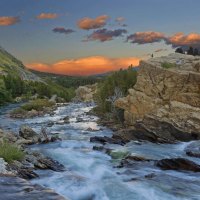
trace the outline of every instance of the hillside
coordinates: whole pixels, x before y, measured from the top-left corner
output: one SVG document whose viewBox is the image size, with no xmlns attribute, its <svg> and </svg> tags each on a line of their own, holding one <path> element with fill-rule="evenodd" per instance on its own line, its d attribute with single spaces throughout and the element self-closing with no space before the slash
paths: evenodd
<svg viewBox="0 0 200 200">
<path fill-rule="evenodd" d="M 41 79 L 37 76 L 31 72 L 26 69 L 22 62 L 17 59 L 5 50 L 4 49 L 0 47 L 0 75 L 4 75 L 11 74 L 14 76 L 17 76 L 24 80 L 39 81 L 41 81 Z"/>
<path fill-rule="evenodd" d="M 69 102 L 74 95 L 74 88 L 65 87 L 50 78 L 46 78 L 52 76 L 48 75 L 39 77 L 37 74 L 41 74 L 39 73 L 35 74 L 27 69 L 26 68 L 21 61 L 17 59 L 5 50 L 2 48 L 0 48 L 0 105 L 10 102 L 14 100 L 19 97 L 22 99 L 26 99 L 36 94 L 37 96 L 42 98 L 46 97 L 51 98 L 51 96 L 55 95 L 64 99 Z"/>
</svg>

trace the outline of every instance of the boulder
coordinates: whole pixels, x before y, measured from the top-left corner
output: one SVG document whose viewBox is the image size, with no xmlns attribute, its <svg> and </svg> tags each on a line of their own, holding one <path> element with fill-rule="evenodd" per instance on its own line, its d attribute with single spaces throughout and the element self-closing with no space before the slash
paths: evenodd
<svg viewBox="0 0 200 200">
<path fill-rule="evenodd" d="M 97 84 L 92 84 L 94 85 L 89 85 L 81 86 L 77 89 L 76 89 L 75 93 L 76 91 L 76 96 L 74 100 L 77 101 L 91 102 L 95 99 L 93 99 L 97 89 Z"/>
<path fill-rule="evenodd" d="M 25 139 L 27 139 L 30 140 L 28 139 L 38 138 L 38 135 L 32 128 L 27 125 L 22 125 L 19 130 L 19 136 Z"/>
<path fill-rule="evenodd" d="M 90 142 L 94 142 L 95 144 L 95 142 L 103 144 L 109 143 L 110 144 L 117 144 L 122 145 L 126 144 L 122 141 L 118 139 L 114 139 L 106 136 L 101 137 L 99 136 L 95 136 L 90 138 Z"/>
<path fill-rule="evenodd" d="M 163 159 L 156 162 L 156 166 L 164 170 L 176 170 L 178 171 L 183 170 L 187 171 L 200 172 L 200 165 L 199 165 L 194 162 L 187 159 L 181 158 L 172 158 L 170 159 Z"/>
</svg>

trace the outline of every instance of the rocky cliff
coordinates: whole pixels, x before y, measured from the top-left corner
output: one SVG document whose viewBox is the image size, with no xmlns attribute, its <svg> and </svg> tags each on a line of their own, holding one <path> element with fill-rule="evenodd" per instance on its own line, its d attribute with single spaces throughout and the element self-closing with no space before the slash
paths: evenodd
<svg viewBox="0 0 200 200">
<path fill-rule="evenodd" d="M 194 139 L 200 139 L 200 56 L 195 57 L 181 54 L 170 54 L 169 56 L 157 58 L 153 58 L 146 61 L 141 61 L 136 85 L 133 88 L 129 89 L 129 95 L 116 101 L 115 103 L 117 107 L 124 109 L 125 123 L 129 126 L 133 126 L 133 132 L 146 132 L 153 135 L 158 138 L 162 138 L 168 140 L 179 140 L 186 141 Z"/>
</svg>

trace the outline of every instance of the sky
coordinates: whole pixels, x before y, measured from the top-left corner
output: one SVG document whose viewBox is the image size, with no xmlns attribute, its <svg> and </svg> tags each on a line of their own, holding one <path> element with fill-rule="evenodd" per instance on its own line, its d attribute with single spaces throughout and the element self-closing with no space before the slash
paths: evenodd
<svg viewBox="0 0 200 200">
<path fill-rule="evenodd" d="M 200 17 L 200 0 L 78 0 L 0 0 L 0 45 L 19 59 L 29 68 L 37 70 L 69 75 L 89 75 L 103 73 L 120 69 L 121 68 L 126 68 L 130 65 L 137 66 L 140 60 L 149 58 L 151 54 L 158 56 L 166 55 L 173 52 L 175 48 L 180 47 L 186 48 L 187 46 L 200 47 L 200 27 L 199 23 Z"/>
</svg>

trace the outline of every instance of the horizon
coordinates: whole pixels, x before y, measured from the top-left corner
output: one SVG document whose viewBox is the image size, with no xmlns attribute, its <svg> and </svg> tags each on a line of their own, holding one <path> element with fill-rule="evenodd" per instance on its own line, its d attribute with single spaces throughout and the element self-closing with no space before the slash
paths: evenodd
<svg viewBox="0 0 200 200">
<path fill-rule="evenodd" d="M 71 0 L 44 0 L 40 1 L 36 0 L 31 0 L 28 2 L 25 0 L 2 0 L 0 3 L 2 10 L 0 17 L 0 36 L 2 39 L 1 45 L 9 52 L 22 61 L 27 68 L 39 71 L 74 76 L 84 76 L 95 75 L 126 68 L 131 65 L 138 66 L 141 59 L 148 59 L 153 53 L 155 57 L 166 55 L 175 51 L 176 47 L 200 47 L 200 37 L 198 25 L 198 19 L 200 16 L 198 9 L 200 2 L 182 0 L 181 5 L 179 0 L 173 1 L 173 10 L 171 1 L 165 0 L 153 0 L 149 1 L 145 0 L 126 0 L 126 2 L 119 0 L 112 0 L 108 2 L 104 0 L 98 2 L 91 0 L 86 0 L 78 4 Z"/>
</svg>

